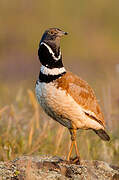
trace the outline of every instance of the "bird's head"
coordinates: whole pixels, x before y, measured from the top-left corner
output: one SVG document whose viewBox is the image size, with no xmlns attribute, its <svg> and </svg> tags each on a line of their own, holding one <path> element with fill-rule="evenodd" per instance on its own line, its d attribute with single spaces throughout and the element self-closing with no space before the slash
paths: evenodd
<svg viewBox="0 0 119 180">
<path fill-rule="evenodd" d="M 40 43 L 43 42 L 47 43 L 48 44 L 55 44 L 58 48 L 60 45 L 60 41 L 61 37 L 68 34 L 68 33 L 61 30 L 57 28 L 50 28 L 46 30 L 43 35 L 41 39 Z"/>
<path fill-rule="evenodd" d="M 51 28 L 47 30 L 46 30 L 43 35 L 40 42 L 38 52 L 38 54 L 41 64 L 47 67 L 52 68 L 59 68 L 63 67 L 62 60 L 62 56 L 60 48 L 60 40 L 63 35 L 67 35 L 68 33 L 61 30 L 57 28 Z"/>
</svg>

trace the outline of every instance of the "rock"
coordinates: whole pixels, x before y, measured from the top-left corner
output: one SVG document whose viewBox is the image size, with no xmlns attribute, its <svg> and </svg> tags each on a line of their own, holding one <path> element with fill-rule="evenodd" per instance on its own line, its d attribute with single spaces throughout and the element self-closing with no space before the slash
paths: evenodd
<svg viewBox="0 0 119 180">
<path fill-rule="evenodd" d="M 60 180 L 67 180 L 71 179 L 76 180 L 119 180 L 119 167 L 113 165 L 109 165 L 107 162 L 92 160 L 94 161 L 85 160 L 81 160 L 80 164 L 78 165 L 70 163 L 58 157 L 47 156 L 43 155 L 45 156 L 23 156 L 9 162 L 0 162 L 0 179 L 4 180 L 8 179 L 13 180 Z"/>
</svg>

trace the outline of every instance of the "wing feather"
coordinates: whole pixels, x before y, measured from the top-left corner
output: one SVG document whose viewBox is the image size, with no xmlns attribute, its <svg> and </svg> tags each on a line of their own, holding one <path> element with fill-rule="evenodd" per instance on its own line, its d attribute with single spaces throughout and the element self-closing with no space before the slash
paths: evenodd
<svg viewBox="0 0 119 180">
<path fill-rule="evenodd" d="M 67 73 L 57 80 L 57 88 L 61 88 L 71 95 L 76 102 L 84 109 L 85 114 L 91 118 L 92 118 L 98 122 L 102 125 L 105 126 L 104 118 L 99 105 L 97 101 L 96 97 L 93 90 L 92 89 L 88 84 L 88 83 L 77 76 L 70 72 L 67 72 Z"/>
</svg>

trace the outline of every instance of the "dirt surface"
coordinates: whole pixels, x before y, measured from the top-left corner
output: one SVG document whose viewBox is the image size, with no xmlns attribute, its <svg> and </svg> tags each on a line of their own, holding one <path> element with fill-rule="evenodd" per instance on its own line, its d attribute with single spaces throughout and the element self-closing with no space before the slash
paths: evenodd
<svg viewBox="0 0 119 180">
<path fill-rule="evenodd" d="M 82 160 L 80 163 L 74 164 L 70 162 L 70 163 L 58 157 L 47 156 L 45 155 L 43 156 L 23 156 L 9 162 L 0 162 L 0 180 L 8 179 L 15 180 L 66 180 L 70 179 L 77 180 L 119 180 L 119 167 L 113 165 L 109 165 L 108 163 L 101 161 L 96 161 Z"/>
</svg>

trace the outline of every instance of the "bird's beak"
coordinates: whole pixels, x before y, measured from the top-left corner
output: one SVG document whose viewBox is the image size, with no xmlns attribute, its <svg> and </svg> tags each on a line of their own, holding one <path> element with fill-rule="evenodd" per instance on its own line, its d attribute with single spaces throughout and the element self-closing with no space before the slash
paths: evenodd
<svg viewBox="0 0 119 180">
<path fill-rule="evenodd" d="M 68 35 L 68 32 L 64 32 L 63 31 L 64 35 Z"/>
<path fill-rule="evenodd" d="M 63 35 L 68 35 L 68 32 L 60 31 L 59 30 L 58 34 L 61 38 Z"/>
</svg>

